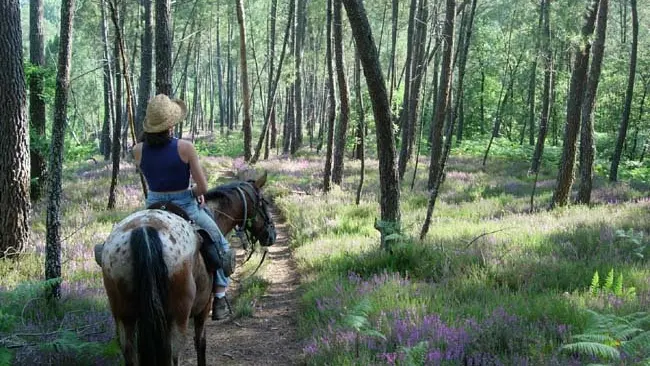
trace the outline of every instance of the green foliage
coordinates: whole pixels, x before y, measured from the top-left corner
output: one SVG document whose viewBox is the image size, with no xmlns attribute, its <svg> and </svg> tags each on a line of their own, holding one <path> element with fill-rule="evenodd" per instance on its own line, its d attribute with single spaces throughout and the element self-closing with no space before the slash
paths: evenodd
<svg viewBox="0 0 650 366">
<path fill-rule="evenodd" d="M 594 273 L 589 290 L 590 294 L 593 296 L 606 295 L 610 294 L 630 300 L 636 298 L 636 289 L 633 287 L 623 288 L 623 275 L 621 272 L 616 279 L 614 269 L 611 269 L 608 274 L 603 285 L 601 287 L 598 271 Z"/>
<path fill-rule="evenodd" d="M 242 284 L 242 288 L 237 298 L 234 308 L 234 317 L 248 317 L 253 316 L 255 309 L 255 304 L 260 297 L 264 294 L 269 285 L 269 282 L 263 278 L 258 276 L 254 276 L 246 279 Z"/>
<path fill-rule="evenodd" d="M 88 342 L 80 339 L 77 333 L 68 331 L 63 331 L 53 340 L 42 344 L 38 347 L 44 352 L 59 354 L 70 354 L 83 363 L 90 363 L 95 360 L 98 356 L 103 356 L 114 357 L 120 355 L 120 349 L 111 343 L 107 344 L 103 344 L 95 342 Z"/>
<path fill-rule="evenodd" d="M 632 227 L 626 231 L 621 229 L 615 231 L 615 239 L 614 244 L 618 246 L 623 250 L 629 252 L 633 258 L 641 259 L 645 259 L 645 251 L 648 246 L 644 240 L 644 231 L 635 231 Z"/>
<path fill-rule="evenodd" d="M 583 333 L 572 336 L 572 342 L 562 346 L 562 351 L 583 356 L 593 357 L 607 361 L 621 361 L 621 352 L 631 359 L 644 359 L 646 363 L 650 361 L 650 313 L 640 312 L 621 317 L 613 314 L 603 314 L 590 310 L 586 310 L 589 317 L 587 326 Z"/>
<path fill-rule="evenodd" d="M 95 144 L 91 142 L 88 143 L 78 144 L 74 142 L 67 138 L 65 142 L 64 153 L 64 161 L 75 161 L 86 160 L 92 157 L 97 153 L 97 148 Z"/>
<path fill-rule="evenodd" d="M 406 358 L 406 365 L 425 365 L 426 358 L 429 345 L 427 341 L 422 341 L 414 346 L 410 347 L 400 347 L 401 351 L 405 354 Z"/>
<path fill-rule="evenodd" d="M 237 157 L 243 155 L 243 136 L 238 132 L 231 132 L 228 134 L 216 134 L 209 140 L 199 140 L 195 141 L 195 145 L 197 152 L 200 156 L 220 156 Z"/>
<path fill-rule="evenodd" d="M 0 347 L 0 365 L 10 365 L 12 364 L 13 354 L 9 349 L 4 347 Z"/>
</svg>

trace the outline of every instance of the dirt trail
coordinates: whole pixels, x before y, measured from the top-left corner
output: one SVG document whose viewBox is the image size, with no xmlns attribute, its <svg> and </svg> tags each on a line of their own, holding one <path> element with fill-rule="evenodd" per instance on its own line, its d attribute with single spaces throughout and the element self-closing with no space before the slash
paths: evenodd
<svg viewBox="0 0 650 366">
<path fill-rule="evenodd" d="M 275 209 L 270 209 L 278 234 L 276 244 L 270 247 L 263 268 L 257 273 L 270 282 L 265 295 L 254 304 L 254 316 L 216 322 L 208 320 L 206 328 L 207 338 L 207 365 L 297 365 L 304 364 L 296 332 L 296 317 L 298 297 L 297 290 L 299 280 L 289 246 L 287 227 Z M 181 365 L 196 365 L 196 355 L 192 341 L 193 329 L 188 332 L 187 342 L 182 358 Z M 232 305 L 235 299 L 238 283 L 234 280 L 229 291 L 229 299 Z M 233 239 L 231 243 L 238 253 L 238 264 L 244 261 L 244 252 Z M 232 279 L 241 281 L 241 273 L 236 272 Z"/>
</svg>

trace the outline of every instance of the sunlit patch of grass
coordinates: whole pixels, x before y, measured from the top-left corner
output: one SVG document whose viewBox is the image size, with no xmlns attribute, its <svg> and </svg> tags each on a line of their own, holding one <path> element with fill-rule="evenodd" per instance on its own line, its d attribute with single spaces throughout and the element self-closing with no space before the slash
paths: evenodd
<svg viewBox="0 0 650 366">
<path fill-rule="evenodd" d="M 242 279 L 239 285 L 239 289 L 234 306 L 233 312 L 235 317 L 248 317 L 253 316 L 257 303 L 266 292 L 270 282 L 262 276 L 267 266 L 268 262 L 264 262 L 258 270 L 262 256 L 262 252 L 258 250 L 256 254 L 255 252 L 246 263 L 241 264 L 237 270 L 238 276 Z"/>
<path fill-rule="evenodd" d="M 285 214 L 291 227 L 297 262 L 307 282 L 299 320 L 302 334 L 312 341 L 304 348 L 308 359 L 316 365 L 336 359 L 342 364 L 385 362 L 365 337 L 359 356 L 354 356 L 354 341 L 341 341 L 355 337 L 355 331 L 346 324 L 344 315 L 366 298 L 372 307 L 366 314 L 371 325 L 381 314 L 398 309 L 435 314 L 456 325 L 468 319 L 490 319 L 493 310 L 501 308 L 531 326 L 510 325 L 507 317 L 489 321 L 502 323 L 498 343 L 482 340 L 486 352 L 494 351 L 503 362 L 516 362 L 500 348 L 522 340 L 519 359 L 538 364 L 550 362 L 564 363 L 557 353 L 561 338 L 584 327 L 585 318 L 581 310 L 593 303 L 586 294 L 593 272 L 615 266 L 640 293 L 637 300 L 627 301 L 615 310 L 621 312 L 642 310 L 650 301 L 650 271 L 647 266 L 647 258 L 632 260 L 635 240 L 627 239 L 627 246 L 607 237 L 618 229 L 632 229 L 646 234 L 641 245 L 648 242 L 647 235 L 650 231 L 648 204 L 643 202 L 612 205 L 576 206 L 547 212 L 555 182 L 555 169 L 544 165 L 538 178 L 533 214 L 530 209 L 530 195 L 535 177 L 527 173 L 529 162 L 500 157 L 502 151 L 489 159 L 485 168 L 480 165 L 480 158 L 470 155 L 453 157 L 434 212 L 429 233 L 423 242 L 417 239 L 425 216 L 429 195 L 426 187 L 427 165 L 420 165 L 413 190 L 409 187 L 413 166 L 407 169 L 401 196 L 402 239 L 395 243 L 390 254 L 379 249 L 379 234 L 372 225 L 379 216 L 377 199 L 379 190 L 377 170 L 367 176 L 360 207 L 353 204 L 358 178 L 358 162 L 346 163 L 346 174 L 342 188 L 335 187 L 325 196 L 314 190 L 306 195 L 292 194 L 293 190 L 303 189 L 303 183 L 281 174 L 276 175 L 274 183 L 287 187 L 276 201 Z M 373 285 L 372 295 L 355 293 L 350 274 L 369 281 L 383 273 L 401 276 L 411 282 L 417 290 L 396 289 L 383 282 Z M 638 193 L 624 187 L 628 199 Z M 398 304 L 390 298 L 397 293 Z M 375 330 L 385 331 L 377 324 Z"/>
<path fill-rule="evenodd" d="M 257 275 L 244 280 L 241 285 L 241 290 L 237 297 L 233 311 L 235 318 L 244 317 L 249 317 L 254 315 L 256 304 L 265 293 L 269 285 L 268 281 Z"/>
</svg>

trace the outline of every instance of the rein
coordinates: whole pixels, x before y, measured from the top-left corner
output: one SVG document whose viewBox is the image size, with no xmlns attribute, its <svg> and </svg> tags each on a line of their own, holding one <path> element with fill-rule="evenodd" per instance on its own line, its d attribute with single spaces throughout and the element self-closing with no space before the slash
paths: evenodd
<svg viewBox="0 0 650 366">
<path fill-rule="evenodd" d="M 250 219 L 248 216 L 248 205 L 246 197 L 250 197 L 254 204 L 255 209 L 264 216 L 265 225 L 267 225 L 271 222 L 269 217 L 263 206 L 265 202 L 264 198 L 260 196 L 250 182 L 241 182 L 241 183 L 231 188 L 236 190 L 242 201 L 244 208 L 243 212 L 244 216 L 241 225 L 236 225 L 235 229 L 236 235 L 242 243 L 245 251 L 249 253 L 245 261 L 244 264 L 250 260 L 255 252 L 255 246 L 250 244 L 254 242 L 253 241 L 247 228 Z M 253 272 L 253 273 L 246 277 L 247 279 L 255 275 L 263 263 L 268 252 L 269 251 L 265 250 L 259 263 Z M 230 215 L 220 210 L 214 210 L 214 211 L 225 216 L 235 222 L 240 221 Z M 252 194 L 248 188 L 252 189 Z"/>
</svg>

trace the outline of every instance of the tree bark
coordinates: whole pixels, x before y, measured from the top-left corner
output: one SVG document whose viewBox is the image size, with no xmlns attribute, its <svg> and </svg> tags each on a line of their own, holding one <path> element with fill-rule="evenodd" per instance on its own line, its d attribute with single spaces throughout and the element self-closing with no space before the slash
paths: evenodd
<svg viewBox="0 0 650 366">
<path fill-rule="evenodd" d="M 355 93 L 357 104 L 358 123 L 357 126 L 357 157 L 360 161 L 360 178 L 356 193 L 355 203 L 359 206 L 365 178 L 365 133 L 364 129 L 365 121 L 363 101 L 361 89 L 361 67 L 359 54 L 357 49 L 355 56 L 354 78 L 355 84 Z"/>
<path fill-rule="evenodd" d="M 334 129 L 336 113 L 336 102 L 334 88 L 334 71 L 332 63 L 332 42 L 333 44 L 332 34 L 334 26 L 332 19 L 333 13 L 333 0 L 327 0 L 327 33 L 326 40 L 327 44 L 326 49 L 326 58 L 328 77 L 327 85 L 328 91 L 327 133 L 327 141 L 325 165 L 323 177 L 323 192 L 329 192 L 331 183 L 333 146 L 334 134 Z"/>
<path fill-rule="evenodd" d="M 386 85 L 381 71 L 377 49 L 372 36 L 372 32 L 362 2 L 358 0 L 343 0 L 354 38 L 360 55 L 366 81 L 372 104 L 376 127 L 377 153 L 379 163 L 381 223 L 375 225 L 381 234 L 381 247 L 389 251 L 391 242 L 389 235 L 400 231 L 400 205 L 399 201 L 400 193 L 396 162 L 396 153 L 388 95 L 386 91 Z"/>
<path fill-rule="evenodd" d="M 285 30 L 283 45 L 277 70 L 273 70 L 273 61 L 272 59 L 269 73 L 268 96 L 267 104 L 264 119 L 264 123 L 262 127 L 262 132 L 256 146 L 251 163 L 256 163 L 259 159 L 263 141 L 269 137 L 269 125 L 273 125 L 275 117 L 275 108 L 276 94 L 277 90 L 288 43 L 291 26 L 291 20 L 294 7 L 292 5 L 295 0 L 291 0 L 290 5 L 290 11 L 288 21 Z M 272 35 L 275 39 L 275 21 L 272 21 Z M 272 11 L 273 17 L 275 14 L 275 7 L 273 7 Z M 272 42 L 273 49 L 275 45 L 274 39 Z M 274 55 L 274 51 L 270 51 L 272 56 Z M 273 77 L 273 72 L 276 71 L 275 77 Z M 268 153 L 265 154 L 268 158 Z"/>
<path fill-rule="evenodd" d="M 141 43 L 141 54 L 140 73 L 138 101 L 138 105 L 136 114 L 135 129 L 136 136 L 140 136 L 143 131 L 143 124 L 148 102 L 151 96 L 152 69 L 153 59 L 153 33 L 152 24 L 153 18 L 151 6 L 151 0 L 141 0 L 144 7 L 144 28 Z"/>
<path fill-rule="evenodd" d="M 585 86 L 587 69 L 589 60 L 590 45 L 588 39 L 594 31 L 594 26 L 598 4 L 598 0 L 593 0 L 588 3 L 581 34 L 582 41 L 575 53 L 575 57 L 568 95 L 564 141 L 564 145 L 560 164 L 559 168 L 557 181 L 551 204 L 551 208 L 558 206 L 564 206 L 568 204 L 570 193 L 574 178 L 574 167 L 576 155 L 576 141 L 581 119 L 581 108 L 583 101 Z"/>
<path fill-rule="evenodd" d="M 172 41 L 171 18 L 171 0 L 155 0 L 156 15 L 155 32 L 155 50 L 156 78 L 155 82 L 156 86 L 156 94 L 165 94 L 172 97 Z"/>
<path fill-rule="evenodd" d="M 345 146 L 347 141 L 347 133 L 349 118 L 350 108 L 348 84 L 345 73 L 345 67 L 343 59 L 343 55 L 344 51 L 343 47 L 342 16 L 342 5 L 341 0 L 334 0 L 334 47 L 337 81 L 339 91 L 340 111 L 335 141 L 332 174 L 332 182 L 341 186 L 343 175 Z"/>
<path fill-rule="evenodd" d="M 61 246 L 60 213 L 62 182 L 63 156 L 65 134 L 67 114 L 67 107 L 70 77 L 72 40 L 74 8 L 74 0 L 63 0 L 61 7 L 61 24 L 57 75 L 56 82 L 54 118 L 52 128 L 52 138 L 50 159 L 49 163 L 50 169 L 49 190 L 46 221 L 46 244 L 45 275 L 46 279 L 61 278 Z M 60 298 L 60 284 L 51 287 L 51 298 Z"/>
<path fill-rule="evenodd" d="M 527 101 L 529 110 L 528 119 L 528 127 L 529 145 L 534 145 L 535 143 L 534 137 L 535 123 L 534 123 L 536 111 L 536 97 L 537 75 L 538 56 L 540 52 L 540 40 L 544 37 L 542 33 L 543 32 L 544 12 L 544 0 L 541 0 L 540 7 L 540 11 L 537 31 L 535 35 L 536 41 L 535 43 L 534 58 L 531 64 L 530 78 L 528 88 L 528 96 Z M 526 124 L 524 124 L 520 138 L 520 145 L 523 145 L 523 141 L 525 137 Z"/>
<path fill-rule="evenodd" d="M 237 0 L 237 17 L 239 26 L 240 40 L 240 66 L 243 106 L 243 123 L 244 145 L 244 160 L 248 163 L 251 159 L 252 155 L 251 151 L 252 147 L 252 125 L 250 105 L 251 99 L 250 101 L 251 95 L 249 87 L 247 62 L 246 49 L 246 41 L 245 14 L 243 4 L 243 0 Z"/>
<path fill-rule="evenodd" d="M 114 104 L 115 117 L 113 122 L 112 160 L 112 166 L 111 183 L 109 189 L 109 194 L 108 198 L 107 209 L 111 210 L 115 208 L 116 196 L 115 192 L 119 173 L 121 140 L 122 118 L 122 94 L 121 69 L 119 59 L 119 43 L 117 35 L 114 40 L 114 68 L 115 72 L 114 89 L 115 93 Z M 118 10 L 114 9 L 112 10 L 117 13 L 112 15 L 118 18 L 124 14 L 117 14 Z M 114 25 L 117 34 L 119 25 L 116 21 Z M 112 6 L 110 2 L 108 6 Z M 108 0 L 112 1 L 116 0 Z"/>
<path fill-rule="evenodd" d="M 30 128 L 32 132 L 31 136 L 35 141 L 30 142 L 30 159 L 31 185 L 30 189 L 31 199 L 35 201 L 39 200 L 45 186 L 46 172 L 47 167 L 46 164 L 44 147 L 45 145 L 46 111 L 45 101 L 43 97 L 44 83 L 44 71 L 45 63 L 44 46 L 43 23 L 43 0 L 30 0 L 30 64 L 38 69 L 30 76 L 30 89 L 29 116 Z"/>
<path fill-rule="evenodd" d="M 216 16 L 216 58 L 217 80 L 218 94 L 219 102 L 220 134 L 223 134 L 226 121 L 226 107 L 224 99 L 223 72 L 223 68 L 221 59 L 221 55 L 220 32 L 220 25 L 219 16 Z M 219 14 L 219 2 L 217 2 L 217 13 Z"/>
<path fill-rule="evenodd" d="M 460 52 L 458 67 L 457 96 L 455 100 L 455 104 L 453 110 L 453 118 L 458 120 L 457 141 L 459 145 L 463 138 L 464 124 L 464 113 L 463 109 L 464 105 L 463 103 L 464 97 L 464 80 L 467 62 L 473 29 L 474 18 L 476 10 L 477 0 L 473 0 L 469 13 L 467 14 L 464 37 L 462 37 L 462 48 Z"/>
<path fill-rule="evenodd" d="M 398 26 L 399 4 L 399 0 L 392 0 L 392 15 L 391 19 L 392 23 L 391 40 L 391 50 L 389 62 L 388 75 L 387 77 L 390 85 L 388 86 L 389 92 L 389 105 L 393 104 L 392 103 L 392 99 L 395 83 L 395 57 L 396 53 L 397 33 Z"/>
<path fill-rule="evenodd" d="M 407 42 L 405 68 L 405 74 L 404 91 L 401 109 L 399 112 L 400 117 L 398 122 L 401 136 L 399 157 L 398 160 L 398 177 L 402 180 L 409 157 L 409 141 L 411 122 L 410 114 L 415 111 L 411 109 L 411 99 L 415 93 L 412 89 L 413 76 L 415 73 L 415 65 L 419 61 L 413 59 L 418 57 L 415 54 L 419 48 L 419 42 L 414 38 L 417 38 L 416 33 L 415 19 L 418 15 L 418 0 L 410 0 L 407 34 Z"/>
<path fill-rule="evenodd" d="M 609 176 L 609 181 L 614 182 L 618 180 L 618 170 L 629 124 L 629 120 L 633 95 L 635 79 L 637 58 L 639 24 L 637 10 L 637 4 L 636 0 L 630 0 L 631 11 L 632 15 L 632 48 L 631 53 L 627 88 L 622 119 L 619 127 L 616 145 L 612 158 Z"/>
<path fill-rule="evenodd" d="M 605 45 L 606 30 L 608 13 L 608 0 L 600 0 L 596 32 L 596 38 L 593 45 L 592 54 L 592 60 L 589 72 L 584 99 L 582 106 L 582 121 L 580 151 L 580 180 L 577 201 L 584 204 L 590 204 L 593 175 L 593 168 L 595 152 L 594 137 L 594 113 L 597 93 Z"/>
<path fill-rule="evenodd" d="M 432 147 L 429 174 L 429 187 L 432 191 L 428 203 L 427 213 L 420 234 L 420 239 L 424 238 L 428 232 L 432 215 L 437 197 L 439 187 L 441 183 L 447 155 L 443 154 L 442 147 L 443 142 L 441 135 L 448 106 L 449 106 L 449 95 L 451 88 L 453 71 L 453 67 L 451 63 L 454 44 L 454 27 L 456 11 L 454 0 L 446 0 L 445 21 L 443 35 L 442 34 L 444 44 L 442 65 L 436 110 L 432 124 L 432 128 L 435 129 L 432 141 Z M 450 145 L 450 141 L 453 131 L 453 119 L 447 134 L 447 145 Z"/>
<path fill-rule="evenodd" d="M 431 123 L 432 132 L 430 165 L 428 183 L 429 190 L 433 188 L 437 179 L 440 175 L 440 166 L 443 142 L 442 135 L 443 128 L 449 102 L 449 98 L 452 82 L 452 61 L 454 42 L 455 2 L 451 0 L 446 0 L 446 6 L 449 7 L 446 11 L 444 27 L 442 37 L 444 44 L 441 69 L 438 95 L 434 117 Z"/>
<path fill-rule="evenodd" d="M 110 55 L 108 43 L 108 32 L 107 19 L 105 9 L 106 7 L 105 0 L 100 0 L 101 20 L 101 30 L 103 54 L 103 81 L 104 103 L 104 116 L 100 149 L 106 162 L 110 159 L 112 142 L 111 140 L 112 122 L 114 114 L 113 91 L 113 86 L 112 82 L 113 78 L 110 59 Z"/>
<path fill-rule="evenodd" d="M 537 139 L 532 159 L 530 173 L 538 174 L 542 157 L 547 133 L 550 114 L 551 104 L 553 65 L 553 54 L 550 41 L 550 1 L 546 0 L 542 0 L 541 4 L 542 8 L 541 10 L 543 18 L 542 23 L 542 45 L 544 56 L 544 79 L 541 110 L 539 127 Z"/>
<path fill-rule="evenodd" d="M 294 60 L 295 68 L 295 87 L 294 91 L 295 109 L 295 137 L 292 141 L 292 146 L 291 151 L 293 155 L 303 145 L 303 92 L 302 94 L 303 86 L 302 61 L 303 55 L 305 31 L 306 31 L 306 0 L 296 0 L 295 27 L 296 34 L 295 37 L 295 56 Z"/>
<path fill-rule="evenodd" d="M 27 116 L 26 84 L 23 66 L 22 34 L 20 19 L 20 5 L 18 0 L 0 0 L 0 9 L 4 19 L 0 23 L 0 91 L 0 163 L 2 167 L 0 174 L 0 258 L 19 253 L 27 245 L 29 238 L 29 222 L 30 200 L 29 184 L 30 180 L 29 147 L 29 130 Z"/>
</svg>

